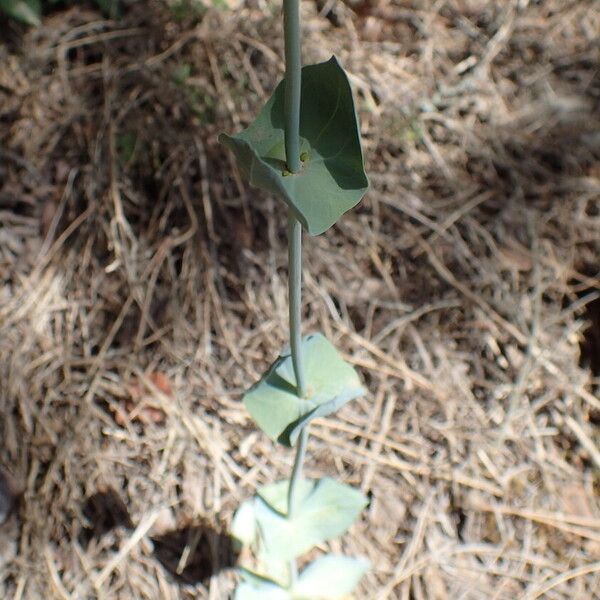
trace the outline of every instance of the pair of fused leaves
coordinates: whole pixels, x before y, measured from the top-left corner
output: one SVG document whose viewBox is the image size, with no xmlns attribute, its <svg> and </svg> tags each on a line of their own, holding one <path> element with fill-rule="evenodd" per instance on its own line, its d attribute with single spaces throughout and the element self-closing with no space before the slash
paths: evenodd
<svg viewBox="0 0 600 600">
<path fill-rule="evenodd" d="M 247 129 L 235 135 L 222 134 L 219 140 L 234 152 L 242 173 L 247 177 L 251 185 L 275 194 L 287 204 L 310 235 L 317 235 L 324 232 L 336 222 L 342 214 L 356 205 L 369 187 L 364 169 L 358 124 L 350 85 L 346 74 L 334 56 L 328 62 L 303 67 L 301 75 L 300 127 L 302 168 L 296 175 L 289 172 L 286 165 L 284 137 L 284 80 L 280 83 L 255 120 Z"/>
<path fill-rule="evenodd" d="M 287 517 L 287 494 L 290 481 L 283 481 L 260 488 L 256 497 L 244 502 L 237 512 L 232 525 L 232 534 L 243 545 L 251 548 L 258 558 L 261 575 L 243 571 L 243 581 L 236 593 L 236 600 L 251 600 L 255 598 L 269 598 L 285 600 L 332 600 L 348 597 L 368 567 L 368 563 L 365 559 L 333 556 L 324 556 L 305 568 L 291 588 L 285 585 L 289 576 L 287 563 L 317 545 L 344 533 L 351 525 L 368 502 L 363 494 L 351 487 L 326 477 L 316 482 L 303 481 L 300 485 L 298 507 L 293 517 Z"/>
<path fill-rule="evenodd" d="M 242 575 L 243 581 L 236 590 L 235 600 L 339 600 L 346 599 L 353 592 L 361 578 L 370 566 L 367 559 L 333 555 L 326 555 L 311 563 L 299 576 L 295 584 L 288 590 L 269 580 L 247 572 Z"/>
<path fill-rule="evenodd" d="M 298 508 L 292 518 L 287 517 L 287 496 L 289 481 L 282 481 L 262 487 L 258 491 L 258 495 L 242 504 L 236 514 L 232 527 L 232 533 L 242 544 L 268 556 L 284 562 L 290 561 L 319 544 L 342 534 L 347 530 L 367 503 L 365 495 L 353 488 L 328 477 L 317 481 L 302 481 L 298 493 Z"/>
<path fill-rule="evenodd" d="M 301 348 L 304 358 L 307 387 L 307 396 L 303 398 L 298 397 L 291 353 L 287 351 L 273 364 L 261 381 L 244 395 L 244 404 L 257 424 L 271 439 L 289 447 L 294 445 L 302 428 L 315 418 L 328 416 L 349 401 L 358 397 L 364 393 L 358 375 L 351 365 L 345 362 L 331 343 L 322 334 L 314 334 L 303 338 Z"/>
<path fill-rule="evenodd" d="M 302 481 L 298 492 L 298 507 L 292 518 L 287 517 L 289 481 L 283 481 L 260 488 L 256 497 L 242 504 L 233 520 L 232 533 L 241 544 L 250 548 L 259 561 L 261 576 L 248 575 L 236 591 L 236 600 L 252 600 L 256 597 L 291 600 L 333 600 L 346 597 L 354 588 L 367 567 L 365 560 L 340 557 L 323 557 L 305 569 L 291 589 L 285 585 L 289 578 L 288 563 L 313 547 L 345 532 L 368 502 L 363 494 L 351 487 L 326 478 L 316 482 Z M 294 445 L 302 429 L 313 419 L 331 414 L 347 402 L 364 393 L 358 375 L 351 365 L 345 362 L 332 344 L 321 333 L 304 337 L 301 346 L 304 361 L 307 390 L 306 397 L 299 397 L 290 350 L 285 351 L 274 363 L 263 378 L 244 397 L 244 403 L 256 423 L 271 439 L 289 447 Z M 335 565 L 336 574 L 328 571 Z"/>
</svg>

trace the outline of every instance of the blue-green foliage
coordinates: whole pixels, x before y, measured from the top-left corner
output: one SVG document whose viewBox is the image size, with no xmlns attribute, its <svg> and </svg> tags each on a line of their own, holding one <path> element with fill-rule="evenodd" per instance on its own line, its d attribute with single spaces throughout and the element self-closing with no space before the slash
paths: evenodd
<svg viewBox="0 0 600 600">
<path fill-rule="evenodd" d="M 309 234 L 318 235 L 333 226 L 342 215 L 358 203 L 368 188 L 368 180 L 364 169 L 359 128 L 349 79 L 336 59 L 305 67 L 301 71 L 299 121 L 300 169 L 291 174 L 286 165 L 286 139 L 289 124 L 286 118 L 285 81 L 281 82 L 256 119 L 246 130 L 233 135 L 222 134 L 219 140 L 235 154 L 240 171 L 252 185 L 278 197 L 292 216 Z M 360 491 L 329 478 L 314 481 L 297 479 L 296 463 L 292 478 L 259 488 L 258 494 L 241 505 L 232 522 L 232 534 L 240 545 L 249 549 L 256 560 L 252 570 L 242 569 L 242 580 L 235 593 L 235 600 L 343 600 L 354 591 L 369 564 L 366 559 L 331 555 L 318 558 L 298 574 L 296 560 L 301 555 L 346 532 L 368 503 Z M 259 381 L 244 395 L 243 402 L 254 421 L 269 438 L 287 447 L 297 446 L 297 460 L 302 461 L 306 429 L 312 420 L 331 415 L 345 404 L 365 393 L 357 373 L 322 334 L 315 334 L 304 337 L 295 351 L 303 356 L 305 386 L 298 386 L 298 366 L 291 350 L 285 350 Z M 291 287 L 301 284 L 290 277 Z"/>
<path fill-rule="evenodd" d="M 244 395 L 244 403 L 256 423 L 271 439 L 289 447 L 294 446 L 301 431 L 311 420 L 329 415 L 351 400 L 355 399 L 364 393 L 359 377 L 353 367 L 344 361 L 333 345 L 322 334 L 314 334 L 305 337 L 302 342 L 302 350 L 306 360 L 305 370 L 308 388 L 306 397 L 298 398 L 290 350 L 284 352 L 259 382 Z"/>
<path fill-rule="evenodd" d="M 364 170 L 359 128 L 350 83 L 346 73 L 333 56 L 329 61 L 303 67 L 301 78 L 300 129 L 300 146 L 302 169 L 296 175 L 288 172 L 285 161 L 284 130 L 284 81 L 280 83 L 253 123 L 245 130 L 233 135 L 222 134 L 218 139 L 234 153 L 241 171 L 253 186 L 278 196 L 293 212 L 309 234 L 318 235 L 330 228 L 343 214 L 357 204 L 368 189 L 368 180 Z"/>
<path fill-rule="evenodd" d="M 78 0 L 0 0 L 0 12 L 16 20 L 32 26 L 39 26 L 46 6 L 75 4 Z M 227 0 L 182 0 L 169 5 L 172 17 L 176 19 L 182 19 L 202 14 L 210 7 L 227 9 Z M 104 16 L 114 19 L 121 17 L 124 4 L 127 5 L 127 0 L 89 0 L 89 3 L 94 5 L 101 11 Z"/>
<path fill-rule="evenodd" d="M 17 20 L 33 26 L 36 26 L 40 24 L 41 16 L 41 0 L 0 0 L 0 11 Z"/>
<path fill-rule="evenodd" d="M 44 6 L 66 3 L 61 0 L 0 0 L 0 12 L 3 12 L 10 17 L 16 20 L 32 26 L 36 26 L 40 25 Z M 120 14 L 120 4 L 119 0 L 94 0 L 94 3 L 101 11 L 105 15 L 112 18 L 117 18 Z"/>
</svg>

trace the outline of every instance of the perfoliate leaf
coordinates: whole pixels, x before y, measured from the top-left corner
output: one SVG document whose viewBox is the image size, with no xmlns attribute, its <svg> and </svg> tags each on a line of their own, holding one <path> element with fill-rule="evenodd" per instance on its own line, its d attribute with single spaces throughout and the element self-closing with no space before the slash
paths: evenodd
<svg viewBox="0 0 600 600">
<path fill-rule="evenodd" d="M 321 333 L 304 337 L 302 344 L 308 393 L 306 398 L 299 398 L 297 394 L 292 359 L 288 350 L 271 367 L 262 380 L 246 393 L 243 399 L 246 407 L 258 426 L 272 439 L 290 447 L 294 445 L 303 426 L 315 418 L 329 415 L 347 402 L 358 397 L 364 393 L 358 376 L 354 368 L 343 360 L 333 345 Z"/>
<path fill-rule="evenodd" d="M 277 195 L 291 208 L 306 230 L 312 235 L 319 235 L 333 225 L 342 214 L 356 205 L 368 189 L 368 181 L 364 170 L 359 130 L 350 85 L 346 74 L 333 56 L 328 62 L 303 67 L 301 78 L 301 94 L 300 125 L 302 169 L 295 175 L 287 170 L 284 143 L 284 80 L 280 83 L 256 119 L 247 129 L 233 136 L 222 134 L 218 139 L 234 152 L 241 170 L 252 185 Z"/>
<path fill-rule="evenodd" d="M 256 541 L 258 533 L 254 512 L 254 499 L 250 499 L 242 503 L 236 512 L 233 519 L 231 527 L 231 535 L 244 546 L 249 547 L 253 546 Z"/>
<path fill-rule="evenodd" d="M 41 4 L 40 0 L 0 0 L 0 10 L 15 19 L 23 22 L 29 25 L 35 26 L 39 26 L 41 22 Z"/>
<path fill-rule="evenodd" d="M 283 584 L 288 581 L 290 575 L 288 562 L 275 556 L 269 556 L 266 551 L 265 546 L 260 534 L 260 530 L 256 518 L 256 497 L 241 504 L 234 516 L 231 528 L 231 534 L 239 544 L 250 549 L 257 561 L 257 569 L 262 575 L 254 574 L 256 577 L 267 578 L 276 583 Z M 242 573 L 245 579 L 249 580 L 251 572 L 242 568 Z"/>
<path fill-rule="evenodd" d="M 282 516 L 287 516 L 288 508 L 288 498 L 289 480 L 284 480 L 274 483 L 262 486 L 257 490 L 258 496 L 268 504 L 267 505 Z M 298 482 L 297 486 L 298 504 L 302 506 L 318 484 L 325 480 L 314 481 L 302 479 Z"/>
<path fill-rule="evenodd" d="M 358 490 L 329 478 L 325 478 L 315 482 L 304 482 L 299 491 L 298 507 L 292 519 L 287 518 L 287 493 L 289 482 L 283 481 L 259 489 L 254 505 L 255 517 L 260 536 L 266 555 L 285 561 L 295 558 L 316 545 L 342 534 L 347 530 L 367 503 L 367 499 Z"/>
<path fill-rule="evenodd" d="M 262 583 L 258 584 L 254 583 L 242 582 L 236 589 L 234 600 L 292 600 L 292 597 L 289 591 L 273 583 Z"/>
<path fill-rule="evenodd" d="M 244 568 L 238 569 L 242 581 L 249 583 L 253 585 L 261 585 L 266 584 L 273 585 L 277 587 L 282 587 L 277 582 L 270 579 L 251 570 Z"/>
<path fill-rule="evenodd" d="M 326 555 L 311 563 L 300 575 L 297 582 L 292 591 L 292 597 L 296 600 L 341 600 L 348 597 L 354 590 L 362 577 L 369 567 L 369 561 L 363 558 L 356 558 L 333 555 Z"/>
</svg>

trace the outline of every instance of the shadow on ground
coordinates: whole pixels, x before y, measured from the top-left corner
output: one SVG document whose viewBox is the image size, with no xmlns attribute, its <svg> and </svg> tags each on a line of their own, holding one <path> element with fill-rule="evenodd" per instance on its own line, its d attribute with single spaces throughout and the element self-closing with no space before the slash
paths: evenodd
<svg viewBox="0 0 600 600">
<path fill-rule="evenodd" d="M 151 538 L 154 544 L 154 555 L 168 573 L 177 581 L 188 584 L 207 583 L 210 578 L 223 570 L 234 566 L 237 558 L 233 546 L 231 537 L 206 523 L 174 530 L 163 535 Z"/>
</svg>

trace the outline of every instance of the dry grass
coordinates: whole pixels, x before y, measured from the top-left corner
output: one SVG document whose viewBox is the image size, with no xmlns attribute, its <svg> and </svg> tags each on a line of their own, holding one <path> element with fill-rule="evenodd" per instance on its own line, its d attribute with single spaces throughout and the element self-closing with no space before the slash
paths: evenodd
<svg viewBox="0 0 600 600">
<path fill-rule="evenodd" d="M 434 2 L 368 0 L 358 3 L 304 2 L 307 62 L 325 59 L 334 51 L 350 71 L 358 96 L 372 186 L 367 199 L 332 231 L 307 243 L 306 330 L 323 330 L 361 370 L 371 394 L 314 426 L 308 474 L 330 474 L 371 494 L 373 503 L 349 535 L 331 547 L 369 556 L 374 563 L 358 597 L 443 600 L 588 599 L 600 596 L 600 437 L 599 360 L 600 145 L 599 10 L 594 0 L 450 0 Z M 23 493 L 18 511 L 0 529 L 0 597 L 14 599 L 125 599 L 226 598 L 234 583 L 226 528 L 237 505 L 260 483 L 286 476 L 293 458 L 257 433 L 238 399 L 286 342 L 285 220 L 276 201 L 248 189 L 232 169 L 231 158 L 216 144 L 216 133 L 246 124 L 282 73 L 280 26 L 275 6 L 250 0 L 233 11 L 213 10 L 177 21 L 162 3 L 138 3 L 117 24 L 79 7 L 54 13 L 34 32 L 10 26 L 0 49 L 0 462 Z"/>
</svg>

